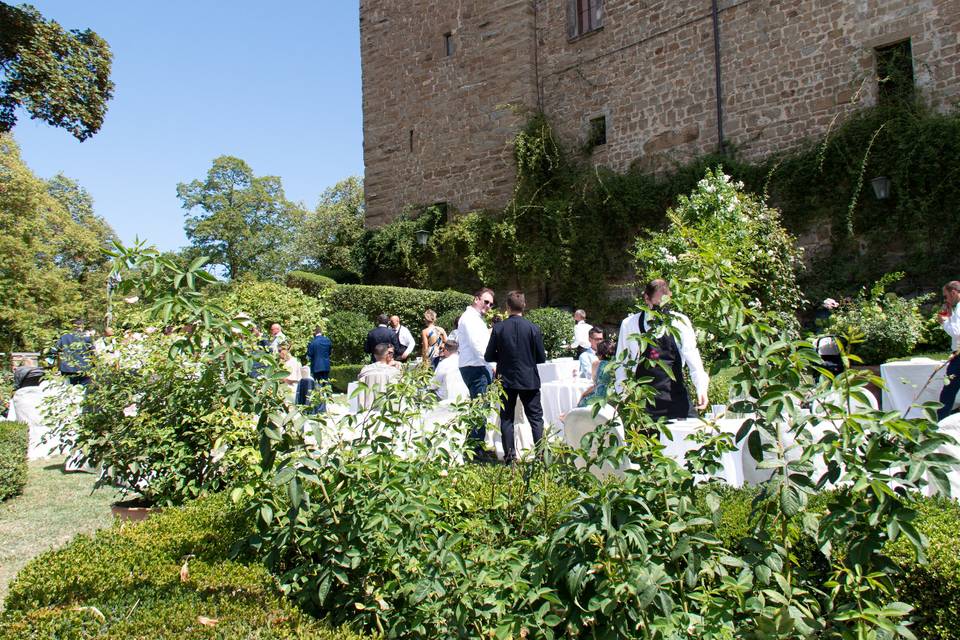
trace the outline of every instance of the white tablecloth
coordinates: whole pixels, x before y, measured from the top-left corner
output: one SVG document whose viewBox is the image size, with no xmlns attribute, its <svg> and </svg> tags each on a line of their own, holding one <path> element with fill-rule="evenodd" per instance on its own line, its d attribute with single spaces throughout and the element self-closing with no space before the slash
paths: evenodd
<svg viewBox="0 0 960 640">
<path fill-rule="evenodd" d="M 561 380 L 567 380 L 575 378 L 579 376 L 579 365 L 578 361 L 571 358 L 560 358 L 537 365 L 538 373 L 542 384 Z"/>
<path fill-rule="evenodd" d="M 545 383 L 541 385 L 541 403 L 543 408 L 544 420 L 545 425 L 560 426 L 560 415 L 568 412 L 576 406 L 583 392 L 593 384 L 589 379 L 573 378 Z"/>
<path fill-rule="evenodd" d="M 922 411 L 910 405 L 937 401 L 943 386 L 946 367 L 940 368 L 943 362 L 926 358 L 916 358 L 905 361 L 891 362 L 881 365 L 881 374 L 885 387 L 882 394 L 882 409 L 887 410 L 895 410 L 909 418 L 921 417 Z M 929 384 L 926 383 L 935 370 L 936 372 Z"/>
</svg>

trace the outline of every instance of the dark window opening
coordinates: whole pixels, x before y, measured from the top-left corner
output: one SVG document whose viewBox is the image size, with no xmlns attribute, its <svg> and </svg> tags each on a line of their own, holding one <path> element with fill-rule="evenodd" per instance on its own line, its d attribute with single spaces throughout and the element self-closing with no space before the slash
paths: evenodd
<svg viewBox="0 0 960 640">
<path fill-rule="evenodd" d="M 412 153 L 414 149 L 414 132 L 411 128 L 411 130 L 409 130 L 409 151 Z"/>
<path fill-rule="evenodd" d="M 602 0 L 567 0 L 569 26 L 568 31 L 569 37 L 574 38 L 583 35 L 601 28 L 603 13 Z"/>
<path fill-rule="evenodd" d="M 449 57 L 453 55 L 455 48 L 452 33 L 447 33 L 443 35 L 444 41 L 444 48 L 445 56 Z"/>
<path fill-rule="evenodd" d="M 589 145 L 593 147 L 606 144 L 607 140 L 606 123 L 606 117 L 603 116 L 590 119 Z"/>
<path fill-rule="evenodd" d="M 911 42 L 909 39 L 904 41 L 875 49 L 878 89 L 878 102 L 883 105 L 887 105 L 908 102 L 914 97 L 914 80 Z"/>
</svg>

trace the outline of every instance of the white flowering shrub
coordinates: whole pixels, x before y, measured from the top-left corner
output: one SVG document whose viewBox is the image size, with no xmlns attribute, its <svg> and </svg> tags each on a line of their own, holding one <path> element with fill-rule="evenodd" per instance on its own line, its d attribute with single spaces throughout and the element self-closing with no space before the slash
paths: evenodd
<svg viewBox="0 0 960 640">
<path fill-rule="evenodd" d="M 717 338 L 716 318 L 705 317 L 699 310 L 708 307 L 702 297 L 709 294 L 711 286 L 691 286 L 700 282 L 702 273 L 723 273 L 728 283 L 734 285 L 747 307 L 775 312 L 788 333 L 796 327 L 796 310 L 805 302 L 796 282 L 796 272 L 802 266 L 801 253 L 794 238 L 781 224 L 779 212 L 763 203 L 758 197 L 743 191 L 743 184 L 732 180 L 719 169 L 708 171 L 691 194 L 680 198 L 676 206 L 668 211 L 668 228 L 650 232 L 637 239 L 634 253 L 640 286 L 655 278 L 664 278 L 670 282 L 673 293 L 673 305 L 688 315 L 699 330 L 701 342 L 709 354 L 710 343 Z"/>
</svg>

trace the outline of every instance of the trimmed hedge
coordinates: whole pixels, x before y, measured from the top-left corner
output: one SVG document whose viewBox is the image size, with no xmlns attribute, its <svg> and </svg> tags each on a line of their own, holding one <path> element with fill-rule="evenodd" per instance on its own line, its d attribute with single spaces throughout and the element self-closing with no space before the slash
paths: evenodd
<svg viewBox="0 0 960 640">
<path fill-rule="evenodd" d="M 548 358 L 560 357 L 566 350 L 567 345 L 571 343 L 574 337 L 574 323 L 572 314 L 561 309 L 549 307 L 545 307 L 527 311 L 524 316 L 531 322 L 537 325 L 541 330 L 545 348 Z"/>
<path fill-rule="evenodd" d="M 383 313 L 400 316 L 402 322 L 416 337 L 425 324 L 423 313 L 428 309 L 434 310 L 439 316 L 452 311 L 460 313 L 473 302 L 473 295 L 452 291 L 435 291 L 389 286 L 357 285 L 338 285 L 329 292 L 326 299 L 330 309 L 341 311 L 351 311 L 362 315 L 369 323 L 369 328 L 373 328 L 373 321 L 378 314 Z"/>
<path fill-rule="evenodd" d="M 350 311 L 335 311 L 328 316 L 325 335 L 332 341 L 332 362 L 338 364 L 350 364 L 368 361 L 368 355 L 364 353 L 364 348 L 367 334 L 374 326 L 363 315 Z"/>
<path fill-rule="evenodd" d="M 21 493 L 26 483 L 27 475 L 27 462 L 29 435 L 29 426 L 22 422 L 0 421 L 0 502 Z"/>
<path fill-rule="evenodd" d="M 93 536 L 80 536 L 63 549 L 42 554 L 23 569 L 12 584 L 0 623 L 0 638 L 15 640 L 34 638 L 185 638 L 208 637 L 237 638 L 319 638 L 323 640 L 357 640 L 362 637 L 348 630 L 335 630 L 298 610 L 280 594 L 274 578 L 259 564 L 227 559 L 234 542 L 246 536 L 253 527 L 248 517 L 224 495 L 215 495 L 176 509 L 169 509 L 138 525 L 118 524 Z"/>
<path fill-rule="evenodd" d="M 358 376 L 363 364 L 348 364 L 346 365 L 335 365 L 331 367 L 330 378 L 332 388 L 335 393 L 347 393 L 347 388 L 349 383 L 357 380 Z"/>
<path fill-rule="evenodd" d="M 307 295 L 316 296 L 328 289 L 336 286 L 337 282 L 332 278 L 319 274 L 303 271 L 292 271 L 287 274 L 285 282 L 288 287 L 295 288 L 300 290 Z"/>
</svg>

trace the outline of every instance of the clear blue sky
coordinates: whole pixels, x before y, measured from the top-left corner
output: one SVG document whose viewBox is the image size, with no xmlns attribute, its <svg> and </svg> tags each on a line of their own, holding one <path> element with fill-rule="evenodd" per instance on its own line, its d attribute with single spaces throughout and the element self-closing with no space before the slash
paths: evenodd
<svg viewBox="0 0 960 640">
<path fill-rule="evenodd" d="M 106 218 L 125 242 L 138 235 L 165 250 L 187 245 L 183 229 L 184 213 L 176 196 L 176 183 L 203 178 L 215 157 L 230 154 L 248 162 L 256 175 L 279 175 L 288 198 L 313 207 L 323 190 L 345 176 L 363 173 L 358 0 L 334 0 L 279 2 L 177 0 L 151 3 L 127 0 L 33 0 L 29 3 L 67 29 L 91 28 L 108 41 L 114 57 L 112 78 L 116 86 L 102 130 L 82 144 L 63 130 L 38 123 L 22 112 L 14 132 L 28 167 L 45 179 L 61 172 L 79 182 L 93 196 L 97 213 Z"/>
</svg>

